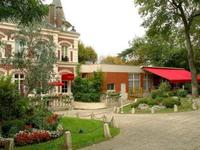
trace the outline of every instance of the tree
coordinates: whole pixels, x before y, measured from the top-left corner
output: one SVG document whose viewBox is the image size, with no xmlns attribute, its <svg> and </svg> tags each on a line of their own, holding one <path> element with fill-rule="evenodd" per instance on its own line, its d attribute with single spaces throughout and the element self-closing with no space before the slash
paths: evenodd
<svg viewBox="0 0 200 150">
<path fill-rule="evenodd" d="M 135 0 L 136 5 L 140 6 L 139 7 L 139 12 L 144 19 L 143 26 L 147 28 L 147 30 L 148 34 L 152 36 L 157 34 L 160 33 L 164 35 L 166 37 L 170 37 L 171 34 L 174 29 L 178 29 L 179 33 L 183 33 L 185 42 L 185 46 L 187 50 L 188 54 L 188 60 L 190 69 L 192 76 L 192 94 L 194 97 L 198 96 L 198 90 L 197 73 L 194 58 L 193 44 L 194 44 L 191 37 L 193 36 L 192 30 L 197 30 L 198 26 L 198 20 L 200 16 L 200 4 L 198 0 L 166 0 L 168 1 L 160 0 L 151 0 L 153 1 L 145 0 Z"/>
<path fill-rule="evenodd" d="M 105 58 L 101 60 L 101 64 L 111 64 L 122 65 L 126 63 L 119 57 L 112 56 L 109 56 L 105 57 Z"/>
<path fill-rule="evenodd" d="M 25 95 L 27 95 L 35 89 L 38 94 L 45 93 L 49 90 L 49 81 L 54 77 L 53 70 L 54 64 L 55 64 L 57 60 L 55 54 L 55 44 L 53 43 L 53 39 L 49 38 L 50 39 L 44 41 L 41 34 L 40 33 L 40 27 L 36 26 L 21 28 L 18 34 L 21 37 L 20 40 L 21 49 L 17 52 L 16 52 L 12 58 L 10 58 L 10 62 L 13 64 L 14 68 L 19 69 L 24 72 L 25 72 L 25 81 L 26 91 Z"/>
<path fill-rule="evenodd" d="M 90 46 L 86 46 L 82 43 L 80 42 L 78 45 L 78 47 L 79 51 L 78 49 L 79 54 L 78 57 L 79 63 L 84 64 L 87 62 L 90 62 L 95 63 L 97 60 L 97 54 L 94 49 Z"/>
<path fill-rule="evenodd" d="M 119 54 L 119 57 L 123 58 L 126 62 L 127 64 L 140 65 L 152 65 L 156 66 L 173 67 L 182 67 L 188 69 L 187 54 L 184 46 L 182 41 L 179 36 L 178 38 L 174 37 L 173 39 L 163 39 L 163 37 L 158 35 L 159 36 L 150 37 L 146 36 L 139 38 L 134 39 L 130 46 L 132 46 L 130 48 L 125 50 Z"/>
<path fill-rule="evenodd" d="M 48 12 L 48 6 L 43 4 L 42 1 L 43 0 L 1 0 L 0 3 L 0 21 L 5 20 L 11 19 L 12 20 L 19 21 L 20 24 L 22 24 L 26 25 L 35 21 L 41 22 L 45 15 L 46 16 Z"/>
</svg>

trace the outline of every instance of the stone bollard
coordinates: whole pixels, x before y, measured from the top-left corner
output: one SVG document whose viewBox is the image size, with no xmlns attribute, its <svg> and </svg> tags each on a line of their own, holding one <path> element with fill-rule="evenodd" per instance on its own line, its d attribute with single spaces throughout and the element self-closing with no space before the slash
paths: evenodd
<svg viewBox="0 0 200 150">
<path fill-rule="evenodd" d="M 116 109 L 116 113 L 118 114 L 120 112 L 120 108 L 118 106 Z"/>
<path fill-rule="evenodd" d="M 70 131 L 66 131 L 64 134 L 64 142 L 65 150 L 72 150 L 72 146 L 71 133 Z"/>
<path fill-rule="evenodd" d="M 113 116 L 110 123 L 111 127 L 116 128 L 118 128 L 118 125 L 116 120 L 114 116 Z"/>
<path fill-rule="evenodd" d="M 134 106 L 131 110 L 131 113 L 134 114 L 135 114 L 135 111 L 136 113 Z"/>
<path fill-rule="evenodd" d="M 3 139 L 5 138 L 0 138 L 0 145 L 4 147 L 4 150 L 14 150 L 14 139 L 12 138 L 7 138 Z"/>
<path fill-rule="evenodd" d="M 174 112 L 178 112 L 178 106 L 176 105 L 174 105 Z"/>
<path fill-rule="evenodd" d="M 79 118 L 80 118 L 80 114 L 78 113 L 76 113 L 76 117 Z"/>
<path fill-rule="evenodd" d="M 116 106 L 114 106 L 113 111 L 115 114 L 117 110 Z"/>
<path fill-rule="evenodd" d="M 123 109 L 123 105 L 120 109 L 120 113 L 123 114 L 124 113 Z"/>
<path fill-rule="evenodd" d="M 104 123 L 104 127 L 103 125 L 104 129 L 104 137 L 108 139 L 111 138 L 110 129 L 108 123 Z"/>
<path fill-rule="evenodd" d="M 108 122 L 107 116 L 105 115 L 103 115 L 103 121 L 104 123 Z"/>
<path fill-rule="evenodd" d="M 154 114 L 155 112 L 155 108 L 153 107 L 151 107 L 151 113 Z"/>
<path fill-rule="evenodd" d="M 95 118 L 95 116 L 93 112 L 92 111 L 91 118 L 93 121 Z"/>
<path fill-rule="evenodd" d="M 195 102 L 192 103 L 192 108 L 193 110 L 197 110 L 197 106 Z"/>
</svg>

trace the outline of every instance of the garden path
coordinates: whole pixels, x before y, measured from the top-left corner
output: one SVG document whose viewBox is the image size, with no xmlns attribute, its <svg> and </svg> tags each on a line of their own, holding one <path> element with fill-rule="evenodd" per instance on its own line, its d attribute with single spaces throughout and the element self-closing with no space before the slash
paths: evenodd
<svg viewBox="0 0 200 150">
<path fill-rule="evenodd" d="M 177 113 L 165 114 L 137 114 L 139 115 L 125 114 L 121 115 L 119 114 L 115 114 L 117 120 L 121 129 L 121 133 L 116 137 L 108 141 L 107 141 L 87 147 L 81 150 L 200 150 L 200 111 L 194 111 L 192 112 Z"/>
</svg>

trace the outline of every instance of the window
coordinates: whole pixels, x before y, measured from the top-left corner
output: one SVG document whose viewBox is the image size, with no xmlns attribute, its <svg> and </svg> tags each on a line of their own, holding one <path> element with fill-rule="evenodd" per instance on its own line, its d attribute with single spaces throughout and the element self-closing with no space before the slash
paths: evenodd
<svg viewBox="0 0 200 150">
<path fill-rule="evenodd" d="M 62 46 L 62 61 L 68 61 L 68 47 L 66 46 Z"/>
<path fill-rule="evenodd" d="M 67 93 L 67 86 L 68 82 L 67 81 L 63 81 L 61 82 L 65 84 L 62 86 L 62 93 Z"/>
<path fill-rule="evenodd" d="M 143 83 L 143 89 L 144 91 L 148 91 L 149 86 L 148 83 L 149 85 L 148 80 L 148 74 L 144 74 Z"/>
<path fill-rule="evenodd" d="M 133 81 L 134 85 L 134 89 L 136 90 L 139 90 L 140 86 L 140 78 L 139 74 L 135 74 L 133 75 L 133 79 L 134 83 Z"/>
<path fill-rule="evenodd" d="M 107 84 L 107 90 L 115 90 L 115 86 L 114 83 L 109 83 L 111 84 Z"/>
<path fill-rule="evenodd" d="M 70 59 L 73 63 L 73 51 L 71 51 L 70 54 Z"/>
<path fill-rule="evenodd" d="M 23 94 L 24 92 L 24 81 L 25 77 L 24 74 L 20 74 L 16 73 L 18 74 L 14 74 L 14 80 L 20 93 Z"/>
<path fill-rule="evenodd" d="M 128 90 L 129 88 L 129 94 L 132 95 L 138 93 L 140 88 L 140 75 L 135 73 L 136 74 L 131 74 L 133 73 L 129 74 L 129 77 L 128 82 L 129 80 L 129 85 Z"/>
<path fill-rule="evenodd" d="M 25 41 L 24 41 L 20 39 L 16 39 L 15 44 L 15 52 L 22 52 L 20 51 L 24 50 L 26 44 Z"/>
</svg>

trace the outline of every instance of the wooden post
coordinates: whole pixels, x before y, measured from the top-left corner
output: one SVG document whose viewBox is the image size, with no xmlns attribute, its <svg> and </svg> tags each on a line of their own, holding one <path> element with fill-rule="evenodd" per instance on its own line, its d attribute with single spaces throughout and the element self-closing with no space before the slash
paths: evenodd
<svg viewBox="0 0 200 150">
<path fill-rule="evenodd" d="M 197 110 L 197 106 L 195 102 L 192 103 L 192 108 L 193 110 Z"/>
<path fill-rule="evenodd" d="M 104 137 L 108 139 L 111 138 L 110 129 L 108 124 L 106 122 L 103 127 L 104 127 Z"/>
<path fill-rule="evenodd" d="M 65 150 L 72 150 L 72 146 L 71 133 L 70 131 L 66 131 L 64 135 L 64 140 Z"/>
</svg>

